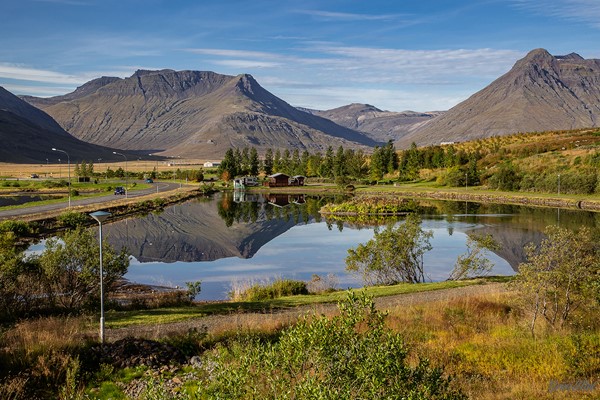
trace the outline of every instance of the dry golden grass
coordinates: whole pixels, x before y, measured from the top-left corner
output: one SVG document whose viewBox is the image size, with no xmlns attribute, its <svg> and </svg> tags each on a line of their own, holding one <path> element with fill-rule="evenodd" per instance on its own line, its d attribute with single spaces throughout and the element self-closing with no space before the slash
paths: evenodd
<svg viewBox="0 0 600 400">
<path fill-rule="evenodd" d="M 94 162 L 94 172 L 104 172 L 109 168 L 113 170 L 120 168 L 125 169 L 130 172 L 136 172 L 151 171 L 156 168 L 159 171 L 171 171 L 178 168 L 183 169 L 197 169 L 203 165 L 204 160 L 192 159 L 187 159 L 172 165 L 167 161 L 139 160 L 128 160 L 127 165 L 124 161 L 114 162 Z M 52 163 L 30 164 L 20 164 L 4 163 L 0 162 L 0 177 L 10 177 L 22 179 L 29 178 L 33 173 L 38 174 L 41 179 L 50 178 L 61 178 L 66 179 L 68 176 L 68 165 L 65 159 L 61 164 L 53 159 Z M 74 177 L 75 162 L 70 164 L 71 172 L 71 177 Z"/>
<path fill-rule="evenodd" d="M 527 328 L 528 316 L 518 304 L 513 293 L 494 293 L 487 296 L 474 296 L 453 300 L 422 304 L 410 307 L 391 309 L 388 323 L 391 328 L 402 333 L 412 349 L 416 350 L 415 354 L 429 358 L 433 364 L 443 366 L 446 373 L 452 374 L 470 398 L 487 400 L 510 399 L 595 399 L 600 397 L 600 384 L 597 377 L 574 377 L 566 355 L 571 333 L 567 330 L 558 333 L 542 327 L 537 332 L 538 338 L 532 338 Z M 581 391 L 567 390 L 569 384 L 587 384 L 595 386 L 595 390 Z"/>
</svg>

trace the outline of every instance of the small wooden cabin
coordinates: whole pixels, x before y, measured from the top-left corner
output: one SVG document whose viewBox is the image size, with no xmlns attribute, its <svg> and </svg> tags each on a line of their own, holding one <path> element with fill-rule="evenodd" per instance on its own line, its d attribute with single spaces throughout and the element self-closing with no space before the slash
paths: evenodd
<svg viewBox="0 0 600 400">
<path fill-rule="evenodd" d="M 292 186 L 304 186 L 305 178 L 306 177 L 299 175 L 298 175 L 291 177 L 289 180 L 289 185 Z"/>
<path fill-rule="evenodd" d="M 282 187 L 289 186 L 289 182 L 290 178 L 288 175 L 281 173 L 275 173 L 277 174 L 269 175 L 268 177 L 268 181 L 265 182 L 265 185 L 269 187 Z"/>
</svg>

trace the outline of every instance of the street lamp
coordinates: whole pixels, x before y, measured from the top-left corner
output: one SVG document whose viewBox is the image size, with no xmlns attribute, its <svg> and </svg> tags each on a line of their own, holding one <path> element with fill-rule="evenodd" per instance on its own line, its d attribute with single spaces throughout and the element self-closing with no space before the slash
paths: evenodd
<svg viewBox="0 0 600 400">
<path fill-rule="evenodd" d="M 69 155 L 66 151 L 55 148 L 52 148 L 53 151 L 56 151 L 61 152 L 67 155 L 68 161 L 68 206 L 70 209 L 71 205 L 71 190 L 70 171 L 70 159 Z"/>
<path fill-rule="evenodd" d="M 114 151 L 113 150 L 113 154 L 123 156 L 125 159 L 125 169 L 126 183 L 125 192 L 126 200 L 128 197 L 128 179 L 127 162 L 127 158 L 124 154 Z"/>
<path fill-rule="evenodd" d="M 102 243 L 102 223 L 112 214 L 104 211 L 98 211 L 88 214 L 97 221 L 99 225 L 99 244 L 100 278 L 100 340 L 103 345 L 104 342 L 104 307 L 103 274 L 103 266 Z"/>
</svg>

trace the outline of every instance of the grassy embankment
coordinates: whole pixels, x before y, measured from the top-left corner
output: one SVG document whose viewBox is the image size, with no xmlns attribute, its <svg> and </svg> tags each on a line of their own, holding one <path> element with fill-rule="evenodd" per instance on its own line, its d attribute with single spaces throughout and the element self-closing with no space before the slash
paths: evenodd
<svg viewBox="0 0 600 400">
<path fill-rule="evenodd" d="M 500 290 L 498 286 L 483 285 L 481 293 L 455 298 L 440 297 L 432 301 L 402 301 L 402 296 L 388 311 L 386 326 L 403 337 L 411 359 L 428 358 L 432 365 L 443 366 L 445 373 L 453 376 L 454 383 L 473 399 L 596 399 L 600 394 L 600 323 L 594 313 L 587 314 L 579 313 L 571 324 L 558 329 L 539 323 L 534 338 L 529 331 L 530 316 L 526 306 L 515 292 Z M 200 349 L 197 354 L 219 351 L 219 343 L 229 346 L 259 337 L 274 341 L 290 322 L 281 322 L 276 312 L 264 312 L 278 307 L 327 301 L 334 301 L 343 297 L 343 292 L 309 299 L 305 296 L 252 303 L 202 304 L 184 309 L 162 310 L 156 316 L 149 310 L 142 318 L 140 312 L 108 313 L 107 318 L 110 327 L 140 324 L 152 324 L 173 321 L 172 312 L 182 318 L 225 312 L 229 317 L 219 322 L 219 328 L 207 335 L 192 335 L 185 333 L 178 338 L 170 335 L 163 340 L 188 348 Z M 20 322 L 2 334 L 3 364 L 11 367 L 29 365 L 29 379 L 55 380 L 54 384 L 65 382 L 67 370 L 79 348 L 96 333 L 97 325 L 92 323 L 90 317 L 66 318 L 48 318 Z M 87 372 L 87 387 L 104 388 L 88 392 L 94 398 L 125 398 L 114 383 L 121 382 L 125 385 L 133 379 L 153 379 L 156 385 L 186 376 L 188 390 L 193 390 L 195 381 L 205 378 L 205 372 L 187 367 L 150 373 L 147 367 L 120 369 L 105 368 Z M 438 284 L 410 285 L 370 289 L 371 294 L 385 295 L 466 284 L 445 282 Z M 239 316 L 254 310 L 263 310 L 252 314 L 253 321 L 241 324 Z M 16 387 L 20 383 L 14 380 L 8 383 Z"/>
</svg>

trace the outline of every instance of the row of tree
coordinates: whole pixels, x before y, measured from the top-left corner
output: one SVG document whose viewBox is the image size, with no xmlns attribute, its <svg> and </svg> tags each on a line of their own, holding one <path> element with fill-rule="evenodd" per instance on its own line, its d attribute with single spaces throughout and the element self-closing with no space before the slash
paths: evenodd
<svg viewBox="0 0 600 400">
<path fill-rule="evenodd" d="M 480 180 L 476 168 L 476 162 L 482 156 L 478 153 L 468 154 L 462 151 L 456 151 L 453 146 L 431 146 L 418 149 L 414 143 L 409 150 L 397 152 L 391 140 L 383 146 L 374 148 L 372 154 L 367 154 L 362 150 L 346 149 L 341 146 L 335 150 L 330 145 L 324 153 L 319 152 L 313 153 L 296 149 L 267 149 L 263 158 L 259 157 L 257 149 L 253 147 L 227 150 L 219 167 L 219 175 L 227 181 L 237 176 L 265 174 L 269 175 L 278 171 L 290 175 L 300 175 L 333 179 L 337 181 L 366 179 L 379 180 L 390 174 L 396 174 L 402 180 L 413 180 L 418 178 L 421 169 L 428 168 L 458 167 L 464 177 L 463 169 L 471 175 L 467 179 L 474 185 Z M 460 182 L 450 179 L 451 184 Z"/>
<path fill-rule="evenodd" d="M 398 156 L 391 141 L 383 147 L 376 147 L 370 158 L 363 150 L 345 149 L 341 146 L 335 152 L 332 146 L 328 147 L 324 154 L 320 152 L 310 153 L 305 150 L 301 152 L 297 149 L 274 150 L 270 148 L 266 150 L 264 157 L 260 158 L 256 148 L 231 149 L 227 150 L 219 167 L 219 173 L 223 179 L 227 180 L 241 175 L 257 175 L 261 173 L 268 175 L 279 172 L 291 175 L 298 175 L 336 179 L 364 179 L 369 178 L 380 179 L 386 174 L 395 171 L 398 167 Z"/>
</svg>

